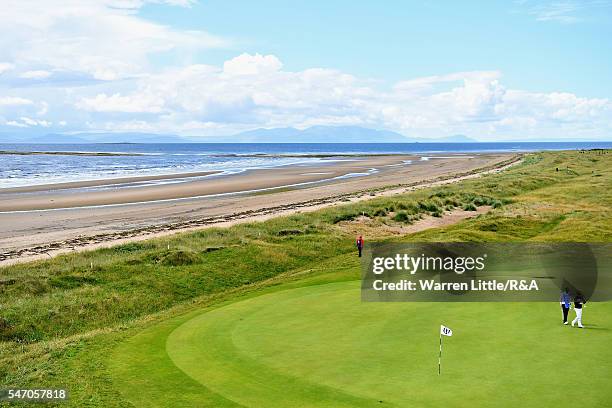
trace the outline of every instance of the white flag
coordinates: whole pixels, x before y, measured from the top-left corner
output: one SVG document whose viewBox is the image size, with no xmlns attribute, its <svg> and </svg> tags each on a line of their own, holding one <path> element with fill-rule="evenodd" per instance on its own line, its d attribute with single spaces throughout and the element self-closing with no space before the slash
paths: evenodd
<svg viewBox="0 0 612 408">
<path fill-rule="evenodd" d="M 440 330 L 440 334 L 446 336 L 452 336 L 452 330 L 449 328 L 443 325 L 441 325 Z"/>
</svg>

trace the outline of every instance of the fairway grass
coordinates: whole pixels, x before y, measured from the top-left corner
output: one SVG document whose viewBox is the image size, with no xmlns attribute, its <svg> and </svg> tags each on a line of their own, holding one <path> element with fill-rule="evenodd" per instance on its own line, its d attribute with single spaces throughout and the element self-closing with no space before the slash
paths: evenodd
<svg viewBox="0 0 612 408">
<path fill-rule="evenodd" d="M 171 393 L 185 403 L 192 396 L 219 406 L 288 407 L 459 406 L 563 406 L 571 396 L 566 392 L 553 392 L 571 379 L 571 389 L 580 390 L 581 405 L 604 406 L 612 396 L 608 386 L 612 367 L 612 333 L 608 326 L 612 303 L 596 303 L 584 310 L 589 327 L 583 330 L 561 325 L 559 308 L 547 303 L 361 303 L 358 281 L 347 281 L 280 290 L 200 313 L 182 317 L 144 331 L 118 348 L 111 360 L 116 384 L 135 406 L 182 406 L 169 399 L 162 405 L 164 388 L 172 386 Z M 442 374 L 437 373 L 438 333 L 440 323 L 452 326 L 455 336 L 445 339 Z M 140 392 L 132 391 L 136 383 Z"/>
</svg>

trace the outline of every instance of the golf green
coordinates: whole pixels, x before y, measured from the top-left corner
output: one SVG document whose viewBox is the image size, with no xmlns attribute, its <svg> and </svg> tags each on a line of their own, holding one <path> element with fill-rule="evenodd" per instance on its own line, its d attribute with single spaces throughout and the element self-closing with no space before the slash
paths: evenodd
<svg viewBox="0 0 612 408">
<path fill-rule="evenodd" d="M 294 288 L 263 294 L 177 318 L 152 326 L 119 346 L 112 355 L 110 363 L 117 389 L 135 406 L 204 406 L 299 407 L 442 406 L 567 406 L 571 400 L 579 400 L 581 405 L 602 406 L 612 400 L 612 389 L 608 386 L 612 375 L 612 302 L 589 304 L 584 313 L 585 330 L 561 325 L 560 307 L 554 303 L 361 303 L 358 281 L 352 281 Z M 455 335 L 444 338 L 442 374 L 438 375 L 439 324 L 450 326 Z"/>
</svg>

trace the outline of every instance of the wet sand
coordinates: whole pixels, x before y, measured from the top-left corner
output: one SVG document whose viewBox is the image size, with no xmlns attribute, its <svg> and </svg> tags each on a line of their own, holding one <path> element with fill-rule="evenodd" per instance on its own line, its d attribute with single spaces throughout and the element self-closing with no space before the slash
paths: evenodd
<svg viewBox="0 0 612 408">
<path fill-rule="evenodd" d="M 0 189 L 0 194 L 13 193 L 18 193 L 37 192 L 84 188 L 89 187 L 115 186 L 128 185 L 151 181 L 156 181 L 184 179 L 207 176 L 221 172 L 209 171 L 207 172 L 198 172 L 160 175 L 140 176 L 93 180 L 47 184 L 20 187 L 4 188 Z"/>
<path fill-rule="evenodd" d="M 403 165 L 403 160 L 415 160 L 410 156 L 366 157 L 358 161 L 342 161 L 318 165 L 298 166 L 259 170 L 226 176 L 213 175 L 204 179 L 180 180 L 175 183 L 140 187 L 126 187 L 100 191 L 88 191 L 83 186 L 62 190 L 51 189 L 47 191 L 0 193 L 0 204 L 4 211 L 21 211 L 0 213 L 0 265 L 45 257 L 74 250 L 88 249 L 212 226 L 227 226 L 240 222 L 259 221 L 278 216 L 387 195 L 398 194 L 412 189 L 457 181 L 502 168 L 518 160 L 518 155 L 506 153 L 492 153 L 450 158 L 439 158 Z M 379 171 L 364 177 L 333 178 L 351 173 L 367 171 L 374 167 Z M 122 204 L 131 200 L 146 201 L 141 198 L 164 201 L 156 201 Z M 65 206 L 75 206 L 68 209 L 52 209 Z M 309 183 L 292 187 L 286 185 Z M 189 198 L 203 195 L 207 197 Z"/>
<path fill-rule="evenodd" d="M 121 188 L 120 180 L 126 185 L 143 179 L 136 177 L 104 181 L 64 183 L 57 185 L 0 189 L 0 212 L 41 210 L 111 205 L 171 200 L 253 191 L 317 182 L 354 174 L 367 173 L 374 169 L 384 171 L 388 166 L 403 165 L 406 160 L 419 161 L 417 156 L 382 156 L 376 157 L 331 159 L 323 161 L 319 164 L 296 165 L 254 170 L 232 175 L 223 175 L 202 179 L 186 180 L 182 182 Z M 115 188 L 100 190 L 87 190 L 83 187 L 108 185 L 113 184 Z M 178 176 L 168 177 L 159 176 L 147 178 L 150 180 L 167 181 Z M 45 191 L 45 194 L 19 194 L 35 191 Z M 464 158 L 446 160 L 465 160 Z"/>
</svg>

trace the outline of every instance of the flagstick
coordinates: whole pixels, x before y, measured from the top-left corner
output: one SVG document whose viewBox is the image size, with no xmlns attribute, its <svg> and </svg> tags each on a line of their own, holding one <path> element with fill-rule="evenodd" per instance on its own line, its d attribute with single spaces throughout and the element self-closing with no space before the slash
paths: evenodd
<svg viewBox="0 0 612 408">
<path fill-rule="evenodd" d="M 439 367 L 439 371 L 438 373 L 440 376 L 441 372 L 441 363 L 442 345 L 442 335 L 440 331 L 439 338 L 440 343 L 439 350 L 439 359 L 438 363 Z"/>
</svg>

